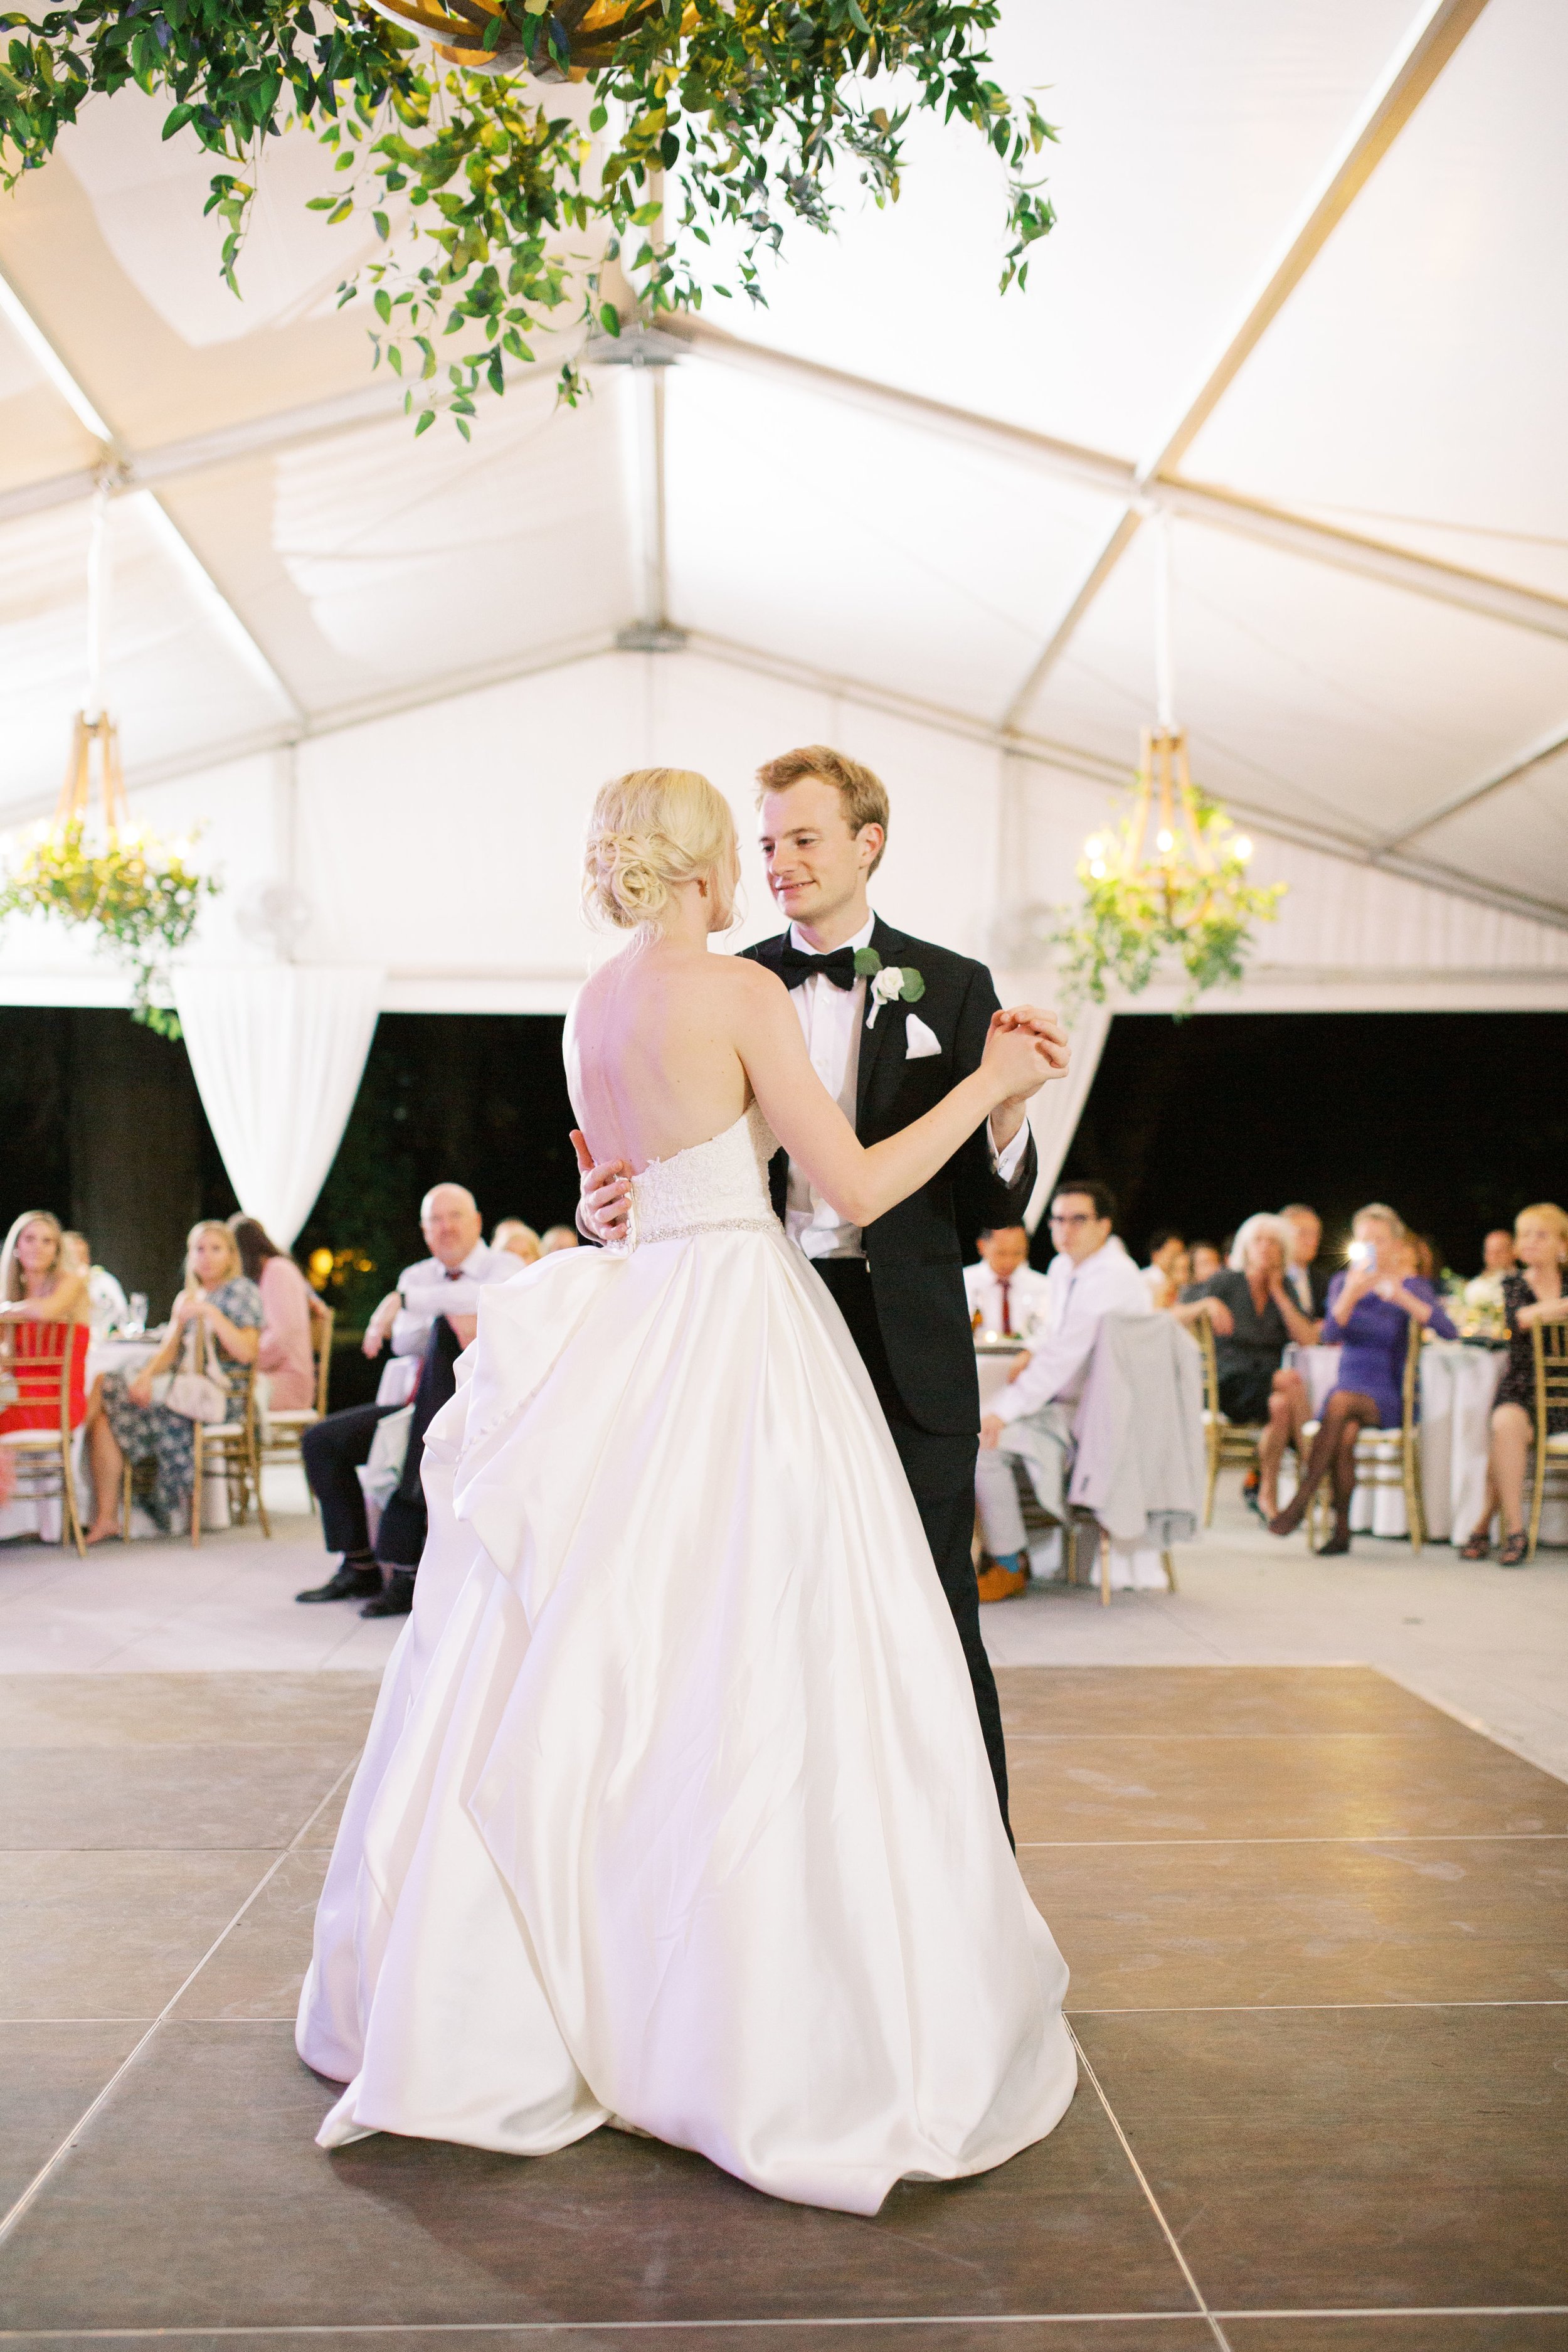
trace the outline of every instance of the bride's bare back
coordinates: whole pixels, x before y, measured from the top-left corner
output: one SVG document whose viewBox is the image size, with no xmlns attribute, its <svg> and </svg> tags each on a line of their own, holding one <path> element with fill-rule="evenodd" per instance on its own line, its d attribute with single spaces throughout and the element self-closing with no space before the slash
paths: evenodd
<svg viewBox="0 0 1568 2352">
<path fill-rule="evenodd" d="M 723 1132 L 741 1117 L 752 1096 L 737 1034 L 748 978 L 772 976 L 683 940 L 660 934 L 635 942 L 604 966 L 585 984 L 569 1023 L 566 1039 L 567 1076 L 575 1110 L 597 1159 L 625 1160 L 634 1172 Z"/>
</svg>

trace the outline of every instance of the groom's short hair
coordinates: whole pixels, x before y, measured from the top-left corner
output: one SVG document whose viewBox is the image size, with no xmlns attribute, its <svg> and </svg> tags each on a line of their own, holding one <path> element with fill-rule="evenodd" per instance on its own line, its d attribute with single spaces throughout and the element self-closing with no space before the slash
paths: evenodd
<svg viewBox="0 0 1568 2352">
<path fill-rule="evenodd" d="M 883 855 L 890 821 L 888 793 L 878 776 L 868 768 L 825 745 L 810 745 L 789 751 L 763 764 L 757 772 L 757 805 L 769 793 L 781 792 L 805 779 L 815 778 L 835 788 L 841 794 L 845 820 L 852 836 L 867 824 L 878 824 L 885 838 L 868 871 L 873 874 Z"/>
</svg>

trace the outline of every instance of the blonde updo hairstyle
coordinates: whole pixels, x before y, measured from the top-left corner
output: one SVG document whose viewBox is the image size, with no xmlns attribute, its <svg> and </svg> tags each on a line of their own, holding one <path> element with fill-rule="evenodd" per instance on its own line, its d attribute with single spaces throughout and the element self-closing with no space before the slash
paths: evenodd
<svg viewBox="0 0 1568 2352">
<path fill-rule="evenodd" d="M 717 929 L 727 928 L 733 917 L 737 862 L 736 828 L 728 803 L 705 776 L 669 767 L 628 772 L 602 786 L 595 799 L 586 846 L 583 885 L 584 907 L 619 928 L 633 929 L 659 925 L 680 886 L 706 878 L 713 880 Z"/>
</svg>

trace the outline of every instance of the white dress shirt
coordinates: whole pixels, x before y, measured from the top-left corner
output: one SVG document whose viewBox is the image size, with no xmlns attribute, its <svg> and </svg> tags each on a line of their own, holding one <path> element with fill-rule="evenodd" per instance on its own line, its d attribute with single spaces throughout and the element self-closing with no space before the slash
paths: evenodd
<svg viewBox="0 0 1568 2352">
<path fill-rule="evenodd" d="M 1027 1367 L 988 1404 L 987 1412 L 1009 1423 L 1053 1402 L 1075 1403 L 1082 1392 L 1101 1320 L 1108 1313 L 1144 1315 L 1155 1312 L 1143 1274 L 1113 1234 L 1099 1250 L 1077 1265 L 1064 1252 L 1053 1260 L 1046 1277 L 1047 1291 L 1043 1317 L 1043 1335 L 1033 1344 Z"/>
<path fill-rule="evenodd" d="M 842 990 L 823 974 L 814 974 L 790 991 L 814 1070 L 853 1127 L 856 1115 L 860 1041 L 864 1024 L 867 982 L 859 977 L 851 990 Z M 789 1163 L 786 1215 L 787 1231 L 810 1258 L 864 1257 L 862 1228 L 844 1222 L 792 1159 Z M 1011 1142 L 998 1154 L 987 1129 L 993 1166 L 1005 1181 L 1012 1181 L 1028 1144 L 1027 1118 Z M 875 917 L 844 944 L 852 953 L 871 945 Z M 819 953 L 792 924 L 790 941 L 803 955 Z"/>
<path fill-rule="evenodd" d="M 999 1334 L 1005 1331 L 1023 1338 L 1042 1320 L 1048 1290 L 1048 1277 L 1025 1264 L 1008 1277 L 1005 1316 L 1002 1282 L 983 1260 L 966 1268 L 964 1277 L 970 1318 L 978 1311 L 981 1330 Z"/>
<path fill-rule="evenodd" d="M 476 1316 L 479 1289 L 523 1271 L 522 1262 L 509 1252 L 495 1250 L 482 1241 L 465 1256 L 452 1279 L 441 1260 L 431 1257 L 402 1269 L 396 1286 L 403 1303 L 391 1328 L 391 1360 L 385 1364 L 377 1390 L 377 1403 L 397 1405 L 408 1402 L 417 1384 L 419 1368 L 434 1318 L 443 1314 Z"/>
</svg>

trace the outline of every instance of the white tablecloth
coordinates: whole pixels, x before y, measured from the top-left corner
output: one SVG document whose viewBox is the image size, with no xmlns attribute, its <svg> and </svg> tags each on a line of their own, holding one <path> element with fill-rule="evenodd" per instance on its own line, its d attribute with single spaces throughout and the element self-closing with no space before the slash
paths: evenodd
<svg viewBox="0 0 1568 2352">
<path fill-rule="evenodd" d="M 1491 1409 L 1506 1360 L 1504 1351 L 1433 1339 L 1423 1346 L 1420 1365 L 1421 1392 L 1420 1452 L 1423 1507 L 1427 1539 L 1463 1544 L 1478 1524 L 1484 1503 Z M 1352 1506 L 1353 1530 L 1402 1538 L 1407 1531 L 1403 1489 L 1393 1486 L 1357 1488 Z M 1337 1346 L 1291 1349 L 1288 1357 L 1307 1381 L 1315 1417 L 1337 1378 L 1341 1350 Z M 1542 1541 L 1552 1545 L 1568 1544 L 1568 1500 L 1549 1496 L 1542 1512 Z"/>
</svg>

